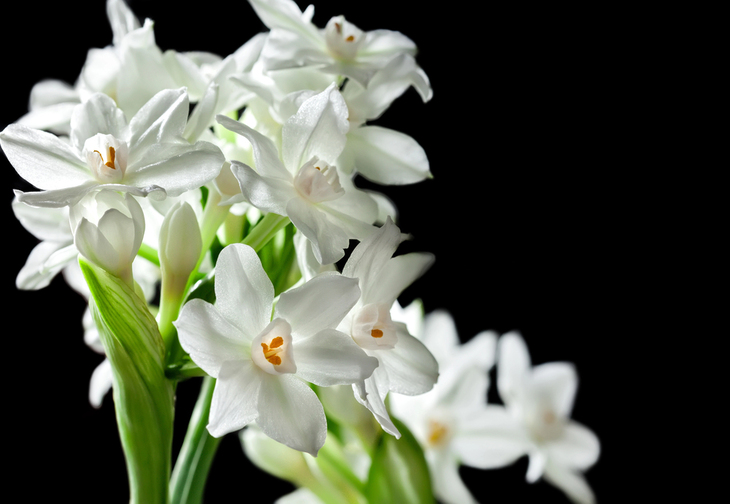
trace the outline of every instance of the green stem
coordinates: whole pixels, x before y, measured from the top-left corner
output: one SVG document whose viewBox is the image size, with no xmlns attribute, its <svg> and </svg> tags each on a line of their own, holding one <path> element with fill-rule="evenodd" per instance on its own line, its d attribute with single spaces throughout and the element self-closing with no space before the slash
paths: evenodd
<svg viewBox="0 0 730 504">
<path fill-rule="evenodd" d="M 270 213 L 264 216 L 253 228 L 249 234 L 243 239 L 242 243 L 249 245 L 257 252 L 279 231 L 285 227 L 290 221 L 288 217 Z"/>
<path fill-rule="evenodd" d="M 198 399 L 192 414 L 186 435 L 172 474 L 170 485 L 171 504 L 201 504 L 208 473 L 220 442 L 222 438 L 214 438 L 208 433 L 207 428 L 210 406 L 216 379 L 207 376 L 203 378 Z"/>
</svg>

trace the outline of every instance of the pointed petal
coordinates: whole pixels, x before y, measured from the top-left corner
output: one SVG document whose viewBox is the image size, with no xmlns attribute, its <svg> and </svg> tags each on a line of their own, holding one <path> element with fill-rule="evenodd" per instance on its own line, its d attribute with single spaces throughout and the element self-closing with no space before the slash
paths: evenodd
<svg viewBox="0 0 730 504">
<path fill-rule="evenodd" d="M 307 237 L 312 245 L 312 250 L 320 264 L 325 265 L 335 263 L 345 255 L 344 251 L 349 245 L 349 236 L 339 227 L 328 219 L 325 213 L 299 198 L 293 198 L 287 203 L 286 214 L 299 231 Z"/>
<path fill-rule="evenodd" d="M 296 341 L 294 348 L 294 355 L 297 365 L 297 376 L 314 384 L 326 387 L 337 385 L 351 384 L 368 378 L 378 365 L 377 359 L 369 356 L 355 343 L 350 336 L 335 330 L 324 330 L 307 338 Z"/>
<path fill-rule="evenodd" d="M 410 335 L 402 324 L 398 324 L 398 341 L 394 349 L 386 350 L 379 350 L 377 355 L 382 365 L 387 371 L 390 391 L 407 395 L 415 395 L 424 393 L 432 389 L 438 378 L 438 365 L 436 360 L 423 343 Z"/>
<path fill-rule="evenodd" d="M 391 306 L 402 292 L 429 269 L 434 262 L 435 256 L 430 253 L 408 253 L 390 259 L 378 274 L 378 281 L 363 288 L 363 303 L 376 302 Z"/>
<path fill-rule="evenodd" d="M 178 318 L 174 323 L 177 330 L 180 343 L 182 347 L 190 356 L 193 361 L 210 376 L 218 378 L 223 362 L 241 360 L 250 357 L 250 340 L 246 340 L 241 331 L 225 318 L 216 307 L 200 299 L 193 299 L 184 305 Z"/>
<path fill-rule="evenodd" d="M 92 175 L 85 162 L 81 160 L 71 146 L 53 134 L 29 128 L 23 125 L 11 124 L 0 133 L 0 146 L 11 164 L 20 176 L 38 189 L 49 190 L 62 189 L 86 183 L 93 179 Z"/>
<path fill-rule="evenodd" d="M 400 439 L 401 434 L 394 424 L 385 405 L 384 400 L 387 393 L 387 374 L 383 367 L 380 366 L 374 370 L 372 375 L 363 381 L 353 384 L 353 389 L 354 395 L 357 401 L 371 411 L 376 421 L 380 424 L 384 431 Z"/>
<path fill-rule="evenodd" d="M 216 118 L 217 122 L 227 129 L 244 137 L 251 143 L 257 173 L 264 177 L 268 177 L 291 181 L 293 174 L 287 171 L 279 157 L 278 150 L 273 142 L 269 138 L 247 126 L 226 116 L 218 115 Z"/>
<path fill-rule="evenodd" d="M 557 464 L 549 463 L 545 470 L 544 476 L 545 480 L 561 490 L 568 496 L 573 503 L 578 504 L 595 504 L 596 498 L 592 490 L 582 474 L 561 466 Z"/>
<path fill-rule="evenodd" d="M 75 108 L 71 118 L 71 143 L 79 153 L 83 152 L 84 145 L 86 140 L 98 134 L 108 134 L 120 139 L 124 139 L 127 122 L 123 112 L 119 110 L 113 99 L 103 93 L 95 93 Z"/>
<path fill-rule="evenodd" d="M 290 180 L 288 181 L 275 178 L 263 177 L 247 165 L 234 160 L 231 160 L 231 170 L 240 185 L 240 190 L 245 199 L 257 208 L 268 213 L 274 213 L 280 215 L 286 215 L 287 212 L 286 207 L 287 202 L 293 198 L 298 197 Z"/>
<path fill-rule="evenodd" d="M 265 272 L 257 255 L 251 247 L 241 244 L 228 245 L 220 254 L 216 266 L 216 281 L 215 285 L 216 299 L 216 305 L 221 314 L 245 335 L 253 340 L 271 321 L 272 307 L 274 296 L 274 288 L 269 278 Z"/>
<path fill-rule="evenodd" d="M 307 338 L 325 329 L 334 329 L 360 298 L 360 290 L 356 279 L 350 278 L 335 274 L 323 274 L 313 278 L 301 286 L 292 289 L 282 294 L 276 308 L 274 317 L 281 317 L 288 321 L 292 326 L 295 338 Z"/>
<path fill-rule="evenodd" d="M 502 467 L 510 464 L 519 458 L 527 454 L 532 445 L 525 432 L 504 407 L 495 405 L 491 405 L 471 411 L 465 415 L 461 415 L 458 422 L 458 429 L 453 441 L 453 448 L 463 463 L 472 467 L 487 469 Z"/>
<path fill-rule="evenodd" d="M 566 418 L 570 416 L 576 394 L 578 379 L 574 365 L 566 362 L 550 362 L 533 367 L 530 383 L 531 387 L 531 393 L 560 417 Z"/>
<path fill-rule="evenodd" d="M 259 417 L 256 422 L 263 432 L 273 439 L 294 449 L 308 453 L 316 457 L 318 451 L 324 443 L 326 436 L 326 420 L 322 406 L 313 390 L 299 379 L 292 375 L 282 375 L 278 376 L 268 375 L 263 378 L 258 400 Z"/>
<path fill-rule="evenodd" d="M 524 387 L 531 368 L 531 363 L 529 354 L 522 336 L 516 332 L 511 332 L 501 336 L 498 342 L 498 353 L 497 384 L 499 393 L 502 400 L 508 406 L 519 397 Z"/>
<path fill-rule="evenodd" d="M 386 223 L 361 242 L 354 248 L 343 269 L 343 275 L 354 278 L 359 278 L 363 286 L 368 286 L 375 283 L 378 275 L 392 257 L 403 238 L 399 228 L 389 219 Z"/>
<path fill-rule="evenodd" d="M 156 144 L 180 141 L 186 124 L 189 111 L 189 101 L 188 96 L 184 88 L 178 89 L 166 89 L 157 93 L 151 98 L 144 105 L 132 118 L 129 125 L 129 131 L 130 135 L 128 144 L 130 156 L 128 164 L 135 165 L 143 162 L 140 158 L 145 155 L 147 149 Z"/>
<path fill-rule="evenodd" d="M 289 171 L 295 173 L 305 163 L 315 156 L 333 165 L 344 148 L 347 141 L 347 132 L 349 128 L 347 105 L 334 82 L 324 91 L 306 100 L 300 107 L 297 113 L 286 121 L 282 129 L 282 160 Z"/>
<path fill-rule="evenodd" d="M 478 504 L 461 478 L 458 471 L 459 463 L 453 454 L 447 450 L 432 450 L 426 453 L 431 474 L 435 497 L 445 504 Z"/>
<path fill-rule="evenodd" d="M 389 185 L 402 185 L 415 183 L 432 177 L 429 162 L 425 151 L 415 139 L 408 135 L 394 130 L 377 126 L 362 126 L 352 130 L 348 135 L 348 144 L 347 148 L 353 150 L 355 169 L 367 179 L 380 184 Z"/>
<path fill-rule="evenodd" d="M 32 249 L 24 265 L 19 272 L 16 278 L 16 287 L 21 290 L 38 290 L 44 288 L 49 285 L 52 279 L 60 272 L 64 265 L 60 264 L 55 267 L 51 268 L 46 267 L 47 260 L 56 252 L 66 245 L 63 243 L 45 241 L 38 244 Z"/>
<path fill-rule="evenodd" d="M 90 180 L 80 185 L 64 188 L 50 190 L 31 192 L 14 191 L 17 201 L 32 206 L 50 208 L 59 208 L 71 206 L 76 203 L 88 193 L 96 188 L 102 187 L 95 180 Z"/>
<path fill-rule="evenodd" d="M 212 436 L 219 437 L 235 431 L 256 420 L 258 414 L 257 401 L 262 385 L 262 379 L 260 371 L 250 359 L 236 361 L 226 361 L 221 368 L 215 386 L 211 404 L 209 420 L 207 428 Z"/>
<path fill-rule="evenodd" d="M 574 421 L 569 421 L 565 426 L 561 437 L 546 443 L 546 449 L 549 459 L 557 464 L 572 469 L 581 470 L 586 470 L 596 462 L 600 453 L 600 444 L 597 436 L 591 430 L 579 423 Z"/>
</svg>

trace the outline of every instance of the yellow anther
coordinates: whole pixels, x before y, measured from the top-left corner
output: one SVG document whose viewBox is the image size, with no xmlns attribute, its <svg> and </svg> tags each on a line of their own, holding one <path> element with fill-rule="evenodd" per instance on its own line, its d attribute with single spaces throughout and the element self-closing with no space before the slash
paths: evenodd
<svg viewBox="0 0 730 504">
<path fill-rule="evenodd" d="M 432 421 L 429 422 L 428 437 L 428 443 L 433 446 L 439 444 L 445 438 L 448 433 L 448 429 L 443 425 L 438 422 Z"/>
<path fill-rule="evenodd" d="M 334 23 L 336 28 L 336 31 L 339 33 L 337 34 L 341 34 L 342 31 L 341 26 L 339 23 Z"/>
<path fill-rule="evenodd" d="M 347 42 L 352 42 L 356 39 L 355 38 L 353 35 L 351 35 L 349 36 L 345 39 Z"/>
<path fill-rule="evenodd" d="M 270 346 L 262 342 L 261 344 L 263 351 L 264 356 L 268 362 L 274 365 L 280 365 L 282 361 L 280 357 L 276 355 L 284 349 L 281 348 L 284 342 L 282 337 L 276 337 L 270 342 Z"/>
<path fill-rule="evenodd" d="M 384 334 L 382 330 L 377 329 L 373 329 L 371 332 L 371 336 L 374 338 L 382 338 Z"/>
<path fill-rule="evenodd" d="M 114 147 L 109 146 L 109 152 L 108 161 L 104 163 L 104 158 L 102 154 L 97 150 L 94 150 L 100 157 L 105 166 L 115 169 L 115 151 Z"/>
</svg>

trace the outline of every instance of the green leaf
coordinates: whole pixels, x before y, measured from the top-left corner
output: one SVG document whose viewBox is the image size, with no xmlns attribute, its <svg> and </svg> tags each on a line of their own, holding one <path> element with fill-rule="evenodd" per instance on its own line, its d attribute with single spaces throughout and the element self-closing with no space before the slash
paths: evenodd
<svg viewBox="0 0 730 504">
<path fill-rule="evenodd" d="M 413 435 L 402 422 L 392 417 L 394 423 L 401 434 L 400 439 L 384 434 L 374 454 L 365 490 L 365 494 L 370 504 L 396 503 L 401 504 L 435 504 L 428 467 L 421 447 Z"/>
<path fill-rule="evenodd" d="M 170 474 L 174 408 L 174 394 L 172 382 L 165 378 L 164 369 L 165 347 L 156 322 L 143 299 L 120 279 L 81 258 L 80 266 L 91 292 L 90 308 L 113 371 L 113 395 L 119 434 L 124 451 L 130 488 L 130 504 L 166 504 L 168 500 L 168 485 Z"/>
</svg>

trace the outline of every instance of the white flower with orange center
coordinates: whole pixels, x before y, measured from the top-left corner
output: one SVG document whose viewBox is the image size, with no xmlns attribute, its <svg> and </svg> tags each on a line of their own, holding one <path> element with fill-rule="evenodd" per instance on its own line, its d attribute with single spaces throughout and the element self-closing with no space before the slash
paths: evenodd
<svg viewBox="0 0 730 504">
<path fill-rule="evenodd" d="M 144 197 L 153 192 L 162 195 L 178 196 L 187 191 L 199 187 L 217 176 L 225 160 L 219 148 L 208 142 L 189 143 L 183 136 L 188 117 L 189 101 L 186 91 L 182 88 L 164 90 L 153 96 L 129 121 L 111 98 L 101 93 L 93 95 L 74 109 L 68 141 L 49 133 L 18 124 L 11 124 L 0 133 L 0 145 L 11 163 L 21 177 L 42 191 L 34 192 L 16 192 L 18 200 L 33 206 L 58 207 L 74 205 L 88 193 L 98 188 L 107 188 Z"/>
<path fill-rule="evenodd" d="M 362 294 L 357 303 L 339 326 L 340 330 L 349 334 L 354 342 L 369 355 L 378 359 L 379 365 L 372 375 L 352 386 L 356 399 L 370 410 L 385 431 L 395 436 L 401 435 L 391 420 L 385 404 L 386 397 L 390 391 L 398 394 L 413 395 L 423 394 L 432 388 L 438 377 L 438 366 L 434 357 L 424 345 L 410 334 L 405 324 L 393 321 L 390 312 L 398 296 L 430 267 L 434 258 L 430 253 L 411 253 L 392 257 L 403 238 L 399 229 L 389 218 L 381 228 L 356 246 L 343 269 L 343 275 L 358 279 Z"/>
<path fill-rule="evenodd" d="M 208 430 L 216 438 L 254 422 L 270 437 L 292 448 L 315 455 L 324 442 L 326 435 L 326 422 L 323 407 L 307 382 L 322 386 L 351 384 L 369 377 L 379 362 L 357 346 L 349 336 L 335 329 L 342 319 L 357 301 L 360 293 L 356 280 L 335 273 L 319 275 L 298 287 L 281 294 L 274 309 L 274 288 L 253 248 L 235 243 L 222 250 L 216 265 L 215 305 L 196 298 L 185 304 L 175 325 L 183 348 L 200 368 L 217 380 L 212 400 Z"/>
</svg>

